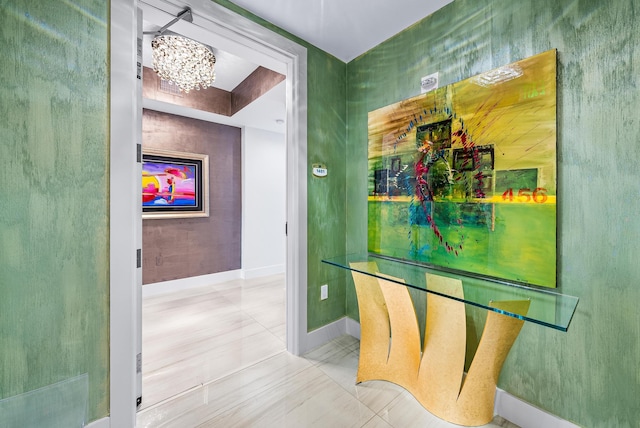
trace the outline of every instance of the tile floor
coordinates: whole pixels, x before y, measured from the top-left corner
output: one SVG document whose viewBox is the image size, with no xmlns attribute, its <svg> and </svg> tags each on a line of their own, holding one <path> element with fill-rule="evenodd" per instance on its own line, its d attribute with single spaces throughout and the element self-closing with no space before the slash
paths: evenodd
<svg viewBox="0 0 640 428">
<path fill-rule="evenodd" d="M 291 355 L 285 351 L 285 287 L 283 274 L 250 280 L 240 280 L 146 298 L 143 303 L 143 403 L 137 415 L 137 427 L 171 427 L 180 428 L 203 427 L 295 427 L 434 428 L 457 427 L 430 414 L 408 393 L 398 386 L 385 382 L 367 382 L 355 386 L 359 341 L 349 336 L 343 336 L 301 357 Z M 518 427 L 497 416 L 487 427 Z"/>
</svg>

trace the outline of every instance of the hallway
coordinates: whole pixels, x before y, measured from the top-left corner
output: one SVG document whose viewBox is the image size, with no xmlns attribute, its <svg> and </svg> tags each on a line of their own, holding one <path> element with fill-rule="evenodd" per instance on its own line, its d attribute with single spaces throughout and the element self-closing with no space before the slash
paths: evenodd
<svg viewBox="0 0 640 428">
<path fill-rule="evenodd" d="M 238 280 L 184 291 L 145 298 L 143 304 L 143 403 L 137 417 L 137 427 L 172 427 L 179 428 L 202 427 L 354 427 L 441 428 L 458 426 L 440 420 L 423 409 L 411 395 L 394 384 L 375 381 L 354 385 L 360 341 L 350 336 L 343 336 L 301 357 L 291 355 L 285 351 L 285 295 L 284 274 L 249 280 Z M 487 427 L 518 428 L 497 416 Z"/>
</svg>

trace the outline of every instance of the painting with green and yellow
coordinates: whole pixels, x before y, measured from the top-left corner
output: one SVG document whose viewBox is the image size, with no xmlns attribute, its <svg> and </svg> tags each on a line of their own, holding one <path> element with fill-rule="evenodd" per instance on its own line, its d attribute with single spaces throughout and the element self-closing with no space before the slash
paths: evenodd
<svg viewBox="0 0 640 428">
<path fill-rule="evenodd" d="M 423 263 L 435 267 L 513 282 L 552 287 L 556 287 L 556 50 L 551 50 L 371 112 L 368 119 L 368 250 L 373 253 Z"/>
</svg>

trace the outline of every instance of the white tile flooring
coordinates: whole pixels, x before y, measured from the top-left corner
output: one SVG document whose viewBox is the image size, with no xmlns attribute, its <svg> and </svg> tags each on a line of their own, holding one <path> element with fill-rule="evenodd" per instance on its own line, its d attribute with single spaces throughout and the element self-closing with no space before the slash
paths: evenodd
<svg viewBox="0 0 640 428">
<path fill-rule="evenodd" d="M 408 393 L 398 386 L 385 382 L 367 382 L 355 386 L 359 341 L 349 336 L 343 336 L 301 357 L 291 355 L 285 351 L 285 287 L 283 274 L 250 280 L 240 280 L 146 298 L 143 303 L 143 403 L 137 417 L 137 427 L 171 427 L 180 428 L 203 427 L 294 427 L 435 428 L 458 427 L 432 416 Z M 497 416 L 487 427 L 518 427 Z"/>
</svg>

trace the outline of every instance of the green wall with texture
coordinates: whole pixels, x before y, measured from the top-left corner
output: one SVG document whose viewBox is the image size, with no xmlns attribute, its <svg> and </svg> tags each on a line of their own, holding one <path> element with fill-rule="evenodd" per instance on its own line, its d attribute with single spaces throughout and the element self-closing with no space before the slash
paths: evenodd
<svg viewBox="0 0 640 428">
<path fill-rule="evenodd" d="M 345 154 L 346 148 L 346 105 L 344 101 L 346 84 L 346 64 L 316 49 L 308 50 L 308 140 L 307 144 L 308 160 L 307 196 L 308 218 L 308 270 L 307 305 L 308 331 L 312 330 L 344 317 L 346 312 L 346 272 L 320 262 L 324 258 L 343 254 L 345 250 L 346 222 L 345 206 L 346 190 L 345 181 L 347 166 Z M 314 177 L 311 173 L 311 164 L 320 163 L 327 166 L 328 174 L 325 178 Z M 329 299 L 320 300 L 320 287 L 323 283 L 329 285 Z"/>
<path fill-rule="evenodd" d="M 345 154 L 346 148 L 346 64 L 305 41 L 242 9 L 227 0 L 213 0 L 217 3 L 307 48 L 308 93 L 307 124 L 307 158 L 308 164 L 307 187 L 308 230 L 307 319 L 309 332 L 345 316 L 346 308 L 346 273 L 320 262 L 324 258 L 344 254 L 345 250 L 346 223 L 345 200 L 347 165 Z M 312 177 L 310 166 L 316 162 L 327 166 L 329 175 L 325 178 Z M 320 286 L 324 284 L 329 284 L 329 299 L 320 301 Z"/>
<path fill-rule="evenodd" d="M 366 246 L 367 112 L 418 94 L 420 77 L 439 70 L 441 87 L 479 73 L 554 48 L 558 48 L 558 275 L 559 291 L 582 299 L 567 334 L 527 322 L 507 359 L 498 386 L 545 410 L 585 427 L 637 427 L 640 410 L 640 364 L 640 311 L 636 308 L 640 297 L 639 277 L 640 235 L 640 175 L 635 165 L 640 159 L 640 94 L 638 90 L 640 63 L 640 33 L 637 29 L 640 0 L 619 0 L 604 3 L 598 0 L 458 0 L 347 64 L 347 155 L 350 167 L 347 173 L 347 252 L 366 251 Z M 347 315 L 358 319 L 353 289 L 347 295 Z"/>
<path fill-rule="evenodd" d="M 107 29 L 108 3 L 100 0 L 59 1 L 1 0 L 0 5 L 0 100 L 0 400 L 87 373 L 89 380 L 88 413 L 90 420 L 106 416 L 109 408 L 108 263 L 108 109 Z"/>
</svg>

